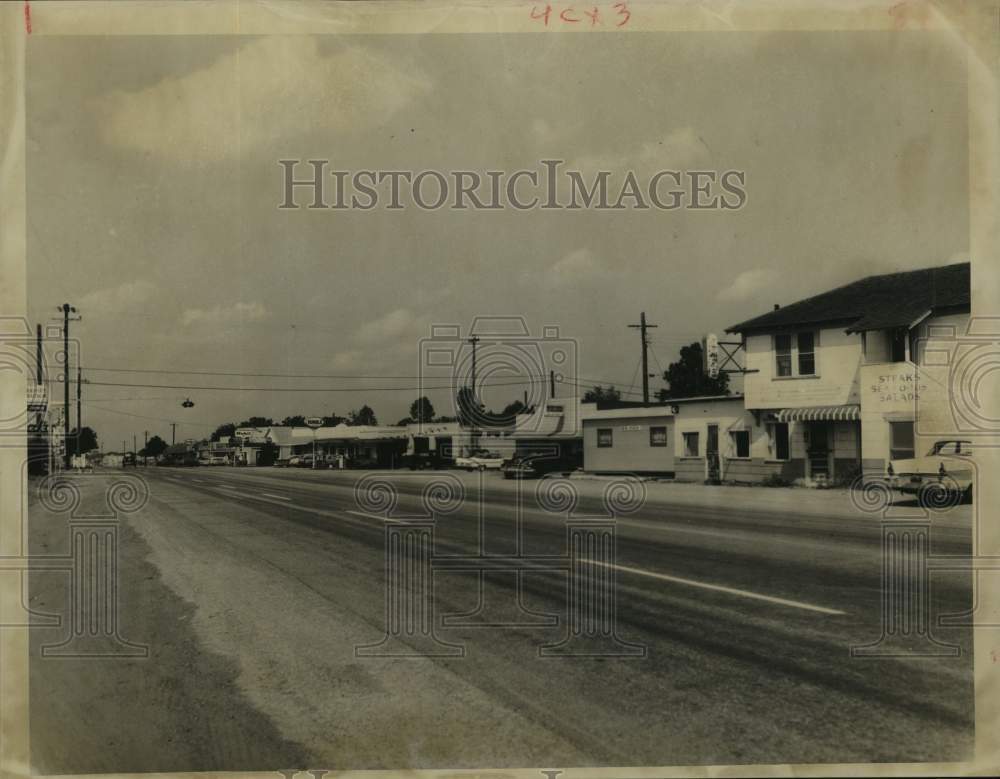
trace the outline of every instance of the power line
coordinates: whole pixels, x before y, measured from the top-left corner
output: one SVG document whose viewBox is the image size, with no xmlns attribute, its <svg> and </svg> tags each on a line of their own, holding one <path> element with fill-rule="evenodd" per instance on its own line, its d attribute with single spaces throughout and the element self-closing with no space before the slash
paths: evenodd
<svg viewBox="0 0 1000 779">
<path fill-rule="evenodd" d="M 102 412 L 127 416 L 135 418 L 181 425 L 185 425 L 215 430 L 214 429 L 219 426 L 215 423 L 198 422 L 175 420 L 166 418 L 142 415 L 110 408 L 99 407 Z M 88 405 L 88 401 L 84 401 L 84 405 Z"/>
<path fill-rule="evenodd" d="M 83 380 L 87 385 L 98 386 L 167 389 L 174 389 L 190 391 L 280 392 L 410 392 L 455 389 L 455 385 L 392 387 L 242 387 L 154 384 L 147 384 Z M 526 378 L 509 381 L 483 382 L 489 386 L 518 386 L 528 383 L 546 382 L 547 378 Z M 60 383 L 55 380 L 49 379 L 46 383 Z M 71 378 L 68 383 L 76 383 Z"/>
<path fill-rule="evenodd" d="M 424 378 L 420 375 L 376 374 L 308 374 L 253 372 L 199 370 L 121 368 L 95 367 L 88 366 L 88 371 L 95 372 L 178 375 L 198 375 L 255 378 L 287 378 L 364 379 L 408 380 Z M 51 369 L 62 366 L 47 366 Z"/>
</svg>

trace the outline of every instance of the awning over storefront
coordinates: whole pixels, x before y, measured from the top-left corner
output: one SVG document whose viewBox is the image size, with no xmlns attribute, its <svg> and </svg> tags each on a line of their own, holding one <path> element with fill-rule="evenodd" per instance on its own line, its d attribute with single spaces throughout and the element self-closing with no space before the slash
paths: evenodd
<svg viewBox="0 0 1000 779">
<path fill-rule="evenodd" d="M 802 421 L 857 421 L 860 417 L 860 405 L 839 405 L 837 406 L 825 406 L 783 409 L 776 412 L 776 419 L 781 422 Z"/>
</svg>

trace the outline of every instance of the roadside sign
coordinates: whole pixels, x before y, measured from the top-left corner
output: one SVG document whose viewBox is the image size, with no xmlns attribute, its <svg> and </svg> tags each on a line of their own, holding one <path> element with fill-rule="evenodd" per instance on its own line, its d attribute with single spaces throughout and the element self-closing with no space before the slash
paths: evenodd
<svg viewBox="0 0 1000 779">
<path fill-rule="evenodd" d="M 305 425 L 315 430 L 323 426 L 323 419 L 320 417 L 309 417 L 304 420 Z"/>
<path fill-rule="evenodd" d="M 709 333 L 703 340 L 702 346 L 703 356 L 703 367 L 706 374 L 713 379 L 718 377 L 719 373 L 719 344 L 717 336 L 713 333 Z"/>
</svg>

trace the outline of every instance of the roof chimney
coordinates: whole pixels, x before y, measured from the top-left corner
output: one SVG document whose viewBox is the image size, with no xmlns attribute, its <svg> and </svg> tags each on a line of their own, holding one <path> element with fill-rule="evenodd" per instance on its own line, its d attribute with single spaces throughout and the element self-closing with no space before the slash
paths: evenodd
<svg viewBox="0 0 1000 779">
<path fill-rule="evenodd" d="M 773 307 L 774 311 L 779 310 L 780 306 L 779 304 L 775 303 Z"/>
</svg>

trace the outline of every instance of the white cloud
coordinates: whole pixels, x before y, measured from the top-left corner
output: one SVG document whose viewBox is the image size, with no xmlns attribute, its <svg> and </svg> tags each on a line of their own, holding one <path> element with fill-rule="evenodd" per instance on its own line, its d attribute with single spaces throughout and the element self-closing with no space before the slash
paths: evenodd
<svg viewBox="0 0 1000 779">
<path fill-rule="evenodd" d="M 582 286 L 602 282 L 608 279 L 611 270 L 590 250 L 585 248 L 578 248 L 566 254 L 547 269 L 540 272 L 536 270 L 525 271 L 520 278 L 521 283 L 525 285 L 541 286 L 547 289 L 571 289 L 575 286 Z"/>
<path fill-rule="evenodd" d="M 157 288 L 153 283 L 141 280 L 136 280 L 122 283 L 116 286 L 90 292 L 81 298 L 77 306 L 80 311 L 88 313 L 134 311 L 143 307 L 153 298 Z"/>
<path fill-rule="evenodd" d="M 635 148 L 629 148 L 619 152 L 582 156 L 568 165 L 568 169 L 590 172 L 604 170 L 615 172 L 634 171 L 638 174 L 663 170 L 683 170 L 704 162 L 708 156 L 708 149 L 693 127 L 688 126 L 675 129 L 663 137 L 648 141 Z"/>
<path fill-rule="evenodd" d="M 219 328 L 223 328 L 234 325 L 260 321 L 265 319 L 270 315 L 265 307 L 259 303 L 253 302 L 238 302 L 227 306 L 221 305 L 208 309 L 188 309 L 181 314 L 181 325 L 185 327 L 198 326 L 209 326 Z"/>
<path fill-rule="evenodd" d="M 717 300 L 727 302 L 738 302 L 748 300 L 773 287 L 779 280 L 779 275 L 774 271 L 760 268 L 751 270 L 745 271 L 736 276 L 730 284 L 718 292 L 716 296 Z"/>
<path fill-rule="evenodd" d="M 105 142 L 156 157 L 195 165 L 225 159 L 234 159 L 267 143 L 306 131 L 339 130 L 378 126 L 432 87 L 427 77 L 412 67 L 401 70 L 380 57 L 354 45 L 331 54 L 321 53 L 318 38 L 273 36 L 255 39 L 201 69 L 179 76 L 170 76 L 138 92 L 115 91 L 98 100 Z"/>
<path fill-rule="evenodd" d="M 367 343 L 374 343 L 406 336 L 412 337 L 415 343 L 422 333 L 418 319 L 413 312 L 405 308 L 398 308 L 378 318 L 365 323 L 359 328 L 356 334 L 357 340 Z"/>
</svg>

